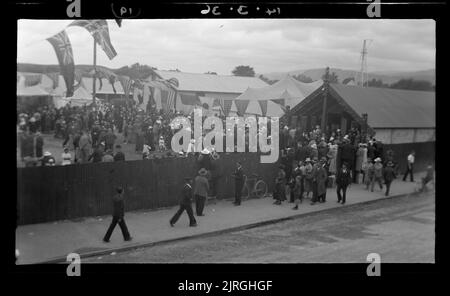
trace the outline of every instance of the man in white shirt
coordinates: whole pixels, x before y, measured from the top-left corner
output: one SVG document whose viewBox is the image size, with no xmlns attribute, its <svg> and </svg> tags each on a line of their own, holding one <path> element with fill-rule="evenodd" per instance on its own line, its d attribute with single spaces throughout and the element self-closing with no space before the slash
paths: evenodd
<svg viewBox="0 0 450 296">
<path fill-rule="evenodd" d="M 405 182 L 408 175 L 409 173 L 410 175 L 410 181 L 413 182 L 414 182 L 413 170 L 413 166 L 415 161 L 415 152 L 413 151 L 408 155 L 407 160 L 407 168 L 403 178 L 403 182 L 404 180 Z"/>
</svg>

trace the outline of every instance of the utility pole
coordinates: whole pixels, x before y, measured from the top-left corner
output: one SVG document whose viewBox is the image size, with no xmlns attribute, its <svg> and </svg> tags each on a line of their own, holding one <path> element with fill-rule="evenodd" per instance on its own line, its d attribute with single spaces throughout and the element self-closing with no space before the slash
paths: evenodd
<svg viewBox="0 0 450 296">
<path fill-rule="evenodd" d="M 96 61 L 97 47 L 96 43 L 95 38 L 93 38 L 94 42 L 93 53 L 93 73 L 94 71 L 93 78 L 93 88 L 92 95 L 93 105 L 95 106 L 96 88 Z"/>
<path fill-rule="evenodd" d="M 367 52 L 368 45 L 368 41 L 373 41 L 370 39 L 364 39 L 363 41 L 363 45 L 361 53 L 361 59 L 360 72 L 359 74 L 360 78 L 359 85 L 363 87 L 366 86 L 368 86 L 368 81 L 367 64 L 367 60 L 368 50 Z"/>
<path fill-rule="evenodd" d="M 324 83 L 324 96 L 322 110 L 321 124 L 321 128 L 322 132 L 325 132 L 327 122 L 326 117 L 327 99 L 328 95 L 329 79 L 329 67 L 326 68 Z"/>
</svg>

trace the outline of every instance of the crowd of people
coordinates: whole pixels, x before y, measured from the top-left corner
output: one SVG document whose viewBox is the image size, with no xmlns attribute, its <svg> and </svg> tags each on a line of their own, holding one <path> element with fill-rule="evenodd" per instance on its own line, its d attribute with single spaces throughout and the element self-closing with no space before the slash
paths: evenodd
<svg viewBox="0 0 450 296">
<path fill-rule="evenodd" d="M 50 154 L 53 160 L 52 162 L 43 162 L 44 151 L 43 153 L 44 141 L 41 133 L 53 133 L 55 138 L 62 139 L 62 165 L 78 163 L 109 161 L 119 153 L 118 159 L 123 160 L 124 155 L 121 149 L 122 144 L 135 144 L 135 151 L 142 154 L 144 159 L 150 158 L 150 151 L 170 151 L 170 143 L 173 133 L 170 123 L 178 114 L 172 111 L 166 112 L 150 109 L 144 110 L 139 108 L 132 100 L 125 104 L 113 104 L 100 102 L 86 106 L 72 106 L 68 104 L 59 109 L 47 106 L 41 107 L 31 112 L 18 112 L 18 124 L 21 158 L 27 166 L 50 165 L 56 165 L 53 155 L 47 150 L 45 154 Z M 118 134 L 122 134 L 124 143 L 118 143 Z"/>
</svg>

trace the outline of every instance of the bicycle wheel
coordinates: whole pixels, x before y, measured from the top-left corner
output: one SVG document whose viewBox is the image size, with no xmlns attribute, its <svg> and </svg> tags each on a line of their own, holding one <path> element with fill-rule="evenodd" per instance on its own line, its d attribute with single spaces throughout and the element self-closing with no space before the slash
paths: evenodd
<svg viewBox="0 0 450 296">
<path fill-rule="evenodd" d="M 263 198 L 267 193 L 267 185 L 263 180 L 259 180 L 255 185 L 255 195 L 259 198 Z"/>
</svg>

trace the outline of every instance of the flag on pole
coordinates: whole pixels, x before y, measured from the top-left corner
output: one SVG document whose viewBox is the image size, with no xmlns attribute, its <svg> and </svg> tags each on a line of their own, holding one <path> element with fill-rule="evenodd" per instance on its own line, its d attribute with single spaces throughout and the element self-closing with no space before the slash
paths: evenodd
<svg viewBox="0 0 450 296">
<path fill-rule="evenodd" d="M 111 42 L 109 32 L 108 25 L 106 20 L 76 20 L 68 26 L 78 26 L 83 27 L 89 31 L 97 43 L 99 44 L 110 60 L 114 58 L 117 54 Z"/>
<path fill-rule="evenodd" d="M 173 110 L 175 102 L 176 94 L 176 92 L 170 89 L 168 90 L 161 90 L 161 102 L 163 110 L 167 111 L 172 110 Z"/>
<path fill-rule="evenodd" d="M 125 95 L 126 96 L 128 97 L 130 93 L 133 82 L 133 80 L 126 76 L 119 75 L 117 77 L 121 84 Z"/>
<path fill-rule="evenodd" d="M 224 104 L 223 102 L 223 111 L 226 117 L 227 115 L 228 117 L 229 112 L 230 112 L 233 100 L 223 100 Z"/>
<path fill-rule="evenodd" d="M 74 86 L 74 61 L 72 48 L 67 33 L 63 30 L 57 34 L 47 39 L 53 47 L 57 56 L 59 63 L 60 67 L 60 71 L 64 78 L 66 86 L 66 97 L 70 97 L 73 96 Z"/>
</svg>

